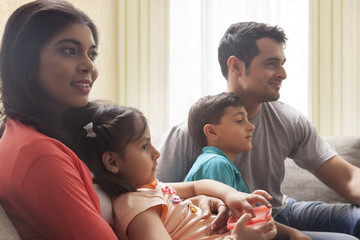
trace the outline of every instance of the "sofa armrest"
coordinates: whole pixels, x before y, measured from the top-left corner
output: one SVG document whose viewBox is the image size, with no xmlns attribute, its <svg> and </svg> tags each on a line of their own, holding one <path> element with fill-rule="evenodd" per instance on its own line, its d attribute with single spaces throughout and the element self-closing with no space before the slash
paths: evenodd
<svg viewBox="0 0 360 240">
<path fill-rule="evenodd" d="M 297 200 L 298 201 L 321 201 L 331 203 L 348 202 L 348 201 L 326 186 L 312 174 L 296 165 L 290 158 L 285 161 L 285 175 L 283 183 L 281 187 L 284 194 Z M 360 136 L 342 136 L 338 137 L 332 136 L 323 138 L 334 148 L 337 153 L 347 161 L 360 168 Z"/>
<path fill-rule="evenodd" d="M 21 240 L 19 235 L 17 231 L 5 212 L 0 203 L 0 240 Z"/>
</svg>

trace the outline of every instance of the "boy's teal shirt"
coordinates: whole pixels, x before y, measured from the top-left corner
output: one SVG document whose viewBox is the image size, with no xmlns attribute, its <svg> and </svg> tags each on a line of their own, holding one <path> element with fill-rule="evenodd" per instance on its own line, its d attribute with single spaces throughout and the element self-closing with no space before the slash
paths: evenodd
<svg viewBox="0 0 360 240">
<path fill-rule="evenodd" d="M 202 149 L 202 154 L 198 157 L 185 179 L 185 181 L 193 181 L 203 179 L 210 179 L 218 181 L 228 185 L 242 192 L 249 193 L 248 188 L 243 180 L 241 175 L 231 160 L 219 149 L 211 146 L 207 146 Z"/>
</svg>

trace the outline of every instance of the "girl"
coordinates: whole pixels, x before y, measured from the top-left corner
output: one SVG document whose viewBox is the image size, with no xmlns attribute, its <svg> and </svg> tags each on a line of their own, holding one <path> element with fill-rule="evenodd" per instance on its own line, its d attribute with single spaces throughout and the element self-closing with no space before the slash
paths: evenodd
<svg viewBox="0 0 360 240">
<path fill-rule="evenodd" d="M 61 129 L 61 118 L 65 109 L 72 107 L 81 107 L 87 104 L 89 94 L 98 75 L 95 60 L 97 55 L 98 37 L 96 27 L 89 17 L 65 1 L 39 0 L 20 6 L 8 19 L 3 36 L 0 57 L 2 115 L 5 119 L 2 128 L 3 133 L 0 142 L 0 202 L 13 223 L 22 239 L 117 239 L 110 226 L 101 216 L 98 196 L 94 190 L 90 171 L 86 166 L 66 145 L 68 141 L 68 134 Z"/>
<path fill-rule="evenodd" d="M 113 200 L 115 231 L 120 239 L 236 239 L 272 239 L 276 233 L 276 229 L 272 220 L 256 228 L 245 227 L 246 221 L 250 218 L 250 214 L 244 214 L 238 222 L 232 234 L 228 232 L 221 235 L 207 236 L 205 228 L 210 225 L 214 217 L 203 219 L 200 209 L 188 200 L 181 200 L 200 194 L 210 195 L 223 199 L 235 215 L 240 216 L 242 209 L 250 210 L 252 205 L 260 202 L 270 207 L 265 198 L 272 199 L 267 193 L 260 191 L 250 195 L 241 193 L 228 186 L 215 181 L 205 180 L 194 182 L 170 184 L 159 183 L 155 178 L 155 174 L 159 153 L 151 144 L 150 132 L 145 117 L 136 109 L 112 105 L 100 104 L 92 102 L 80 110 L 72 110 L 67 113 L 70 117 L 65 119 L 65 124 L 76 137 L 76 151 L 79 157 L 84 160 L 94 174 L 94 179 Z M 215 203 L 221 205 L 221 200 Z"/>
</svg>

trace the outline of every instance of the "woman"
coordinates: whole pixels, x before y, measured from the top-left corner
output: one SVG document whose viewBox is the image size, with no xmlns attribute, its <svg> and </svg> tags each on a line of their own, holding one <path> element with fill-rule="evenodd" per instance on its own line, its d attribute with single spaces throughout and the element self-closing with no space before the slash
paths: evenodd
<svg viewBox="0 0 360 240">
<path fill-rule="evenodd" d="M 0 58 L 3 112 L 6 124 L 3 128 L 4 132 L 0 141 L 0 202 L 17 229 L 22 239 L 117 239 L 108 223 L 101 217 L 99 201 L 93 187 L 91 173 L 83 162 L 65 145 L 68 141 L 66 133 L 61 130 L 59 119 L 66 108 L 84 106 L 88 101 L 88 95 L 98 74 L 95 63 L 97 53 L 98 35 L 95 25 L 85 14 L 64 1 L 45 1 L 41 0 L 26 4 L 17 9 L 8 20 L 3 37 Z"/>
<path fill-rule="evenodd" d="M 53 0 L 40 0 L 23 5 L 12 14 L 7 22 L 2 41 L 0 56 L 0 66 L 3 112 L 4 121 L 0 143 L 0 202 L 17 229 L 22 239 L 117 239 L 108 223 L 101 217 L 99 199 L 94 190 L 91 173 L 87 167 L 70 149 L 69 134 L 62 130 L 61 119 L 66 109 L 83 107 L 87 104 L 89 93 L 98 74 L 95 63 L 97 54 L 98 36 L 96 27 L 86 15 L 65 1 Z M 201 201 L 206 203 L 210 201 L 201 197 Z"/>
</svg>

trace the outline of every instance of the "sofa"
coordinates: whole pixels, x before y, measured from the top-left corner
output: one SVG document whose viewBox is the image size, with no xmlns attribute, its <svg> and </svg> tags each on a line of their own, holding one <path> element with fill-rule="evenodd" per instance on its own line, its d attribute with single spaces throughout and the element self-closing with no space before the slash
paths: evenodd
<svg viewBox="0 0 360 240">
<path fill-rule="evenodd" d="M 330 203 L 347 202 L 346 200 L 327 187 L 315 177 L 307 171 L 300 168 L 290 159 L 285 160 L 286 168 L 286 172 L 282 186 L 283 193 L 299 201 L 314 200 L 322 201 Z M 360 136 L 342 136 L 340 137 L 325 137 L 326 141 L 347 161 L 359 167 L 360 167 Z M 19 240 L 20 238 L 16 230 L 1 206 L 0 204 L 0 240 Z"/>
</svg>

